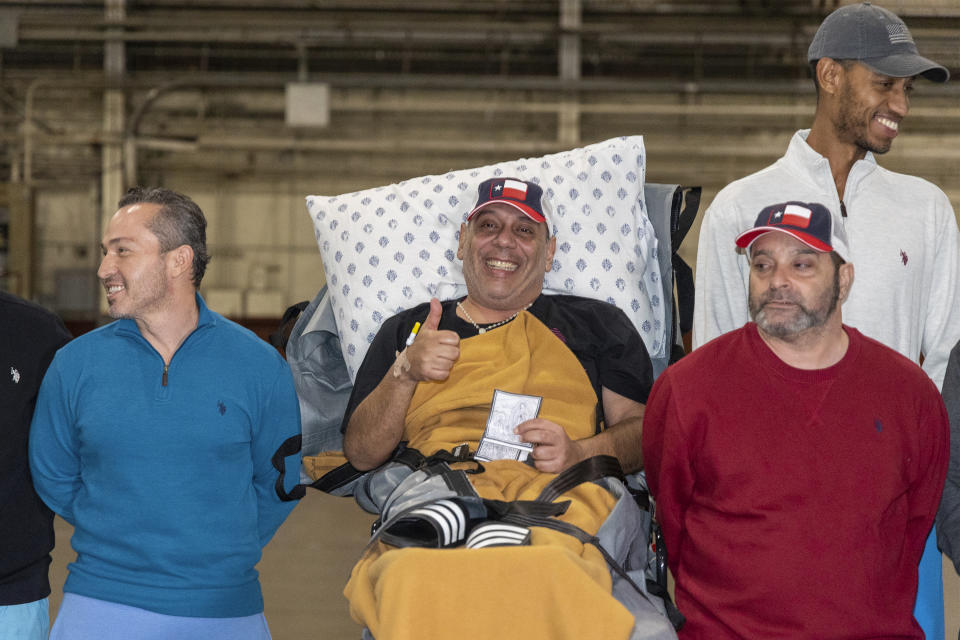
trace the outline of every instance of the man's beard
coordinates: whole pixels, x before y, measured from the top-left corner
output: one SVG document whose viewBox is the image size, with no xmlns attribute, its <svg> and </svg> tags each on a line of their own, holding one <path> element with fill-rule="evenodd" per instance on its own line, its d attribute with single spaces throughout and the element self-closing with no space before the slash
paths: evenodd
<svg viewBox="0 0 960 640">
<path fill-rule="evenodd" d="M 162 264 L 158 264 L 155 269 L 141 274 L 132 282 L 123 279 L 124 286 L 132 284 L 134 288 L 126 288 L 126 299 L 121 299 L 118 303 L 109 305 L 108 314 L 115 319 L 124 318 L 138 319 L 146 313 L 154 311 L 162 307 L 166 301 L 168 286 L 167 276 L 163 269 Z"/>
<path fill-rule="evenodd" d="M 781 292 L 767 291 L 758 296 L 751 295 L 748 304 L 751 318 L 765 334 L 783 340 L 788 340 L 800 333 L 812 328 L 823 326 L 838 305 L 840 295 L 839 270 L 836 268 L 832 287 L 822 292 L 814 302 L 816 306 L 807 307 L 795 296 Z M 771 302 L 788 302 L 796 305 L 796 310 L 791 317 L 777 322 L 767 317 L 765 306 Z"/>
<path fill-rule="evenodd" d="M 870 142 L 867 138 L 867 130 L 870 124 L 864 124 L 856 112 L 858 105 L 849 84 L 845 84 L 842 88 L 839 98 L 841 104 L 840 111 L 834 121 L 834 126 L 837 138 L 841 140 L 849 140 L 860 149 L 866 152 L 871 152 L 877 155 L 882 155 L 889 151 L 892 145 L 892 140 L 888 140 L 885 145 L 879 146 Z"/>
</svg>

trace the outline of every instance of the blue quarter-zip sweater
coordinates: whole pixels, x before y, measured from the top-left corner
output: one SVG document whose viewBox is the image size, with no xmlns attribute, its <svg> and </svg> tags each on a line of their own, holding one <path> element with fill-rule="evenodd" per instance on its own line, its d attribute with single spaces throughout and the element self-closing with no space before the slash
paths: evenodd
<svg viewBox="0 0 960 640">
<path fill-rule="evenodd" d="M 239 617 L 264 611 L 256 566 L 264 547 L 296 503 L 280 501 L 275 486 L 280 475 L 270 460 L 284 441 L 300 432 L 299 408 L 289 367 L 274 349 L 251 332 L 209 310 L 198 294 L 199 324 L 173 355 L 168 368 L 131 319 L 122 319 L 77 338 L 57 353 L 42 383 L 31 428 L 30 463 L 37 492 L 50 507 L 75 527 L 72 543 L 78 559 L 70 565 L 65 591 L 170 615 L 197 617 Z M 299 453 L 285 458 L 287 473 L 280 481 L 288 491 L 298 481 Z"/>
</svg>

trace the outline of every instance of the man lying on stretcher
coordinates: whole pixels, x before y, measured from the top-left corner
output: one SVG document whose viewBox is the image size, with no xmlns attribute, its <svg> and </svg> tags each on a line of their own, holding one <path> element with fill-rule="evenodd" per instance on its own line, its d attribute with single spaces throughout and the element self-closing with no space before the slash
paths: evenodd
<svg viewBox="0 0 960 640">
<path fill-rule="evenodd" d="M 639 334 L 624 313 L 609 303 L 568 295 L 541 295 L 545 273 L 551 270 L 557 240 L 550 236 L 550 212 L 542 190 L 536 183 L 498 177 L 480 183 L 477 204 L 461 227 L 457 256 L 462 260 L 468 295 L 460 300 L 430 301 L 388 319 L 377 334 L 359 370 L 344 420 L 344 453 L 357 470 L 370 470 L 387 461 L 401 441 L 427 456 L 465 444 L 483 462 L 484 472 L 468 476 L 482 498 L 511 501 L 535 499 L 554 475 L 587 458 L 603 454 L 615 456 L 627 473 L 641 469 L 641 430 L 644 405 L 653 379 L 649 357 Z M 388 606 L 384 586 L 391 567 L 403 562 L 401 554 L 418 553 L 412 572 L 445 576 L 464 570 L 482 584 L 485 569 L 475 566 L 477 550 L 393 550 L 382 544 L 359 562 L 347 590 L 354 616 L 381 637 L 429 637 L 422 627 L 401 632 L 413 609 L 425 609 L 433 622 L 445 596 L 454 599 L 447 582 L 428 594 L 422 580 L 403 576 L 404 587 L 392 589 Z M 633 624 L 626 610 L 609 597 L 610 578 L 595 551 L 560 533 L 534 528 L 531 544 L 557 544 L 575 557 L 569 574 L 553 557 L 510 557 L 516 575 L 538 573 L 546 561 L 557 574 L 544 576 L 561 584 L 534 589 L 489 575 L 492 589 L 507 603 L 517 596 L 534 619 L 539 604 L 556 606 L 569 596 L 580 620 L 564 630 L 562 637 L 594 637 L 601 628 L 621 638 Z M 587 483 L 563 495 L 573 503 L 560 518 L 594 534 L 616 500 L 603 487 Z M 560 637 L 546 622 L 527 619 L 521 624 L 511 615 L 510 637 Z M 477 610 L 476 604 L 461 603 L 456 614 L 459 625 L 453 637 L 470 637 L 463 627 L 464 609 Z M 585 595 L 564 582 L 590 583 L 595 594 Z M 478 613 L 484 624 L 478 637 L 492 637 L 489 616 Z"/>
</svg>

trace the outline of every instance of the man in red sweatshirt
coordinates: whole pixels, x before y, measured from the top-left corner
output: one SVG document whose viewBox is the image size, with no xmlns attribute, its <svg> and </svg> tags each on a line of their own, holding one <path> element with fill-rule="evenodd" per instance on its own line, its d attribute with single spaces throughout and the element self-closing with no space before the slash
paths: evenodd
<svg viewBox="0 0 960 640">
<path fill-rule="evenodd" d="M 746 250 L 749 267 L 749 309 L 752 322 L 701 347 L 670 368 L 656 381 L 647 404 L 643 430 L 643 449 L 648 483 L 654 496 L 676 585 L 676 603 L 687 618 L 681 639 L 772 638 L 924 638 L 912 614 L 917 586 L 917 566 L 940 499 L 949 451 L 947 414 L 934 384 L 915 363 L 842 323 L 840 307 L 853 285 L 854 271 L 842 223 L 820 203 L 787 202 L 763 208 L 753 227 L 738 235 L 736 245 Z"/>
</svg>

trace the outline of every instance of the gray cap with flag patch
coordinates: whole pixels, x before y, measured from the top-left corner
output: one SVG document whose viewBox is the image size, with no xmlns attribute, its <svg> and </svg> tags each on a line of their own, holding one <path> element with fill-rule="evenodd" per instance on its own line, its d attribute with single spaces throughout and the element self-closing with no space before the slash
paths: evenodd
<svg viewBox="0 0 960 640">
<path fill-rule="evenodd" d="M 808 50 L 808 61 L 812 62 L 824 58 L 839 60 L 855 60 L 881 74 L 893 77 L 905 77 L 921 75 L 934 82 L 946 82 L 949 78 L 949 71 L 941 65 L 920 55 L 908 28 L 902 20 L 890 11 L 867 2 L 839 7 L 824 19 L 814 37 Z"/>
</svg>

